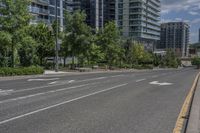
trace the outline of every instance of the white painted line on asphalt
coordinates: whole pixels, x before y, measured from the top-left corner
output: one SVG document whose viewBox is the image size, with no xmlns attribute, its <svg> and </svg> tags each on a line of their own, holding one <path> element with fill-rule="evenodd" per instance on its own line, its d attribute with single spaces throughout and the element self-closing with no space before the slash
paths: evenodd
<svg viewBox="0 0 200 133">
<path fill-rule="evenodd" d="M 124 83 L 126 84 L 119 84 L 121 85 L 114 86 L 110 88 L 109 88 L 99 91 L 92 93 L 82 96 L 69 100 L 53 105 L 43 108 L 37 110 L 24 114 L 14 117 L 10 118 L 11 119 L 4 120 L 0 122 L 0 125 L 7 123 L 14 120 L 18 119 L 34 114 L 39 113 L 39 112 L 47 110 L 53 108 L 69 103 L 85 98 L 91 96 L 104 92 L 108 91 L 124 86 L 128 84 L 129 83 Z"/>
<path fill-rule="evenodd" d="M 109 77 L 119 77 L 124 76 L 122 73 L 121 75 L 117 75 L 111 76 Z"/>
<path fill-rule="evenodd" d="M 0 96 L 3 95 L 8 95 L 12 93 L 14 91 L 12 89 L 8 90 L 4 90 L 0 89 Z"/>
<path fill-rule="evenodd" d="M 138 79 L 140 80 L 136 80 L 136 82 L 139 82 L 147 80 L 145 79 Z"/>
<path fill-rule="evenodd" d="M 174 84 L 172 83 L 168 83 L 166 82 L 160 83 L 157 81 L 153 81 L 148 84 L 163 86 L 168 86 Z"/>
<path fill-rule="evenodd" d="M 58 82 L 56 81 L 49 83 L 50 85 L 55 84 Z"/>
<path fill-rule="evenodd" d="M 106 77 L 97 77 L 99 78 L 95 78 L 87 79 L 78 81 L 76 82 L 81 82 L 90 81 L 103 79 L 108 78 Z"/>
<path fill-rule="evenodd" d="M 57 80 L 61 78 L 52 78 L 50 79 L 30 79 L 26 80 L 30 82 L 31 81 L 48 81 Z"/>
<path fill-rule="evenodd" d="M 85 84 L 77 86 L 76 86 L 65 88 L 55 90 L 44 92 L 34 94 L 25 96 L 14 98 L 1 101 L 0 100 L 0 104 L 4 103 L 9 102 L 20 100 L 25 99 L 32 97 L 39 96 L 40 95 L 44 95 L 57 92 L 64 91 L 77 88 L 84 87 L 90 85 L 96 84 L 97 83 L 93 83 L 89 84 Z"/>
<path fill-rule="evenodd" d="M 13 93 L 15 93 L 27 91 L 35 90 L 49 87 L 55 87 L 56 86 L 68 84 L 68 82 L 64 82 L 62 83 L 49 85 L 41 86 L 30 88 L 22 89 L 14 91 Z M 104 79 L 108 77 L 98 77 L 100 78 L 95 78 L 83 80 L 77 81 L 76 83 L 88 81 L 91 81 L 95 80 Z"/>
<path fill-rule="evenodd" d="M 68 81 L 68 83 L 71 83 L 75 81 L 76 80 L 72 80 Z"/>
<path fill-rule="evenodd" d="M 51 85 L 60 83 L 64 83 L 65 84 L 74 82 L 76 80 L 72 80 L 68 81 L 55 81 L 48 84 Z"/>
</svg>

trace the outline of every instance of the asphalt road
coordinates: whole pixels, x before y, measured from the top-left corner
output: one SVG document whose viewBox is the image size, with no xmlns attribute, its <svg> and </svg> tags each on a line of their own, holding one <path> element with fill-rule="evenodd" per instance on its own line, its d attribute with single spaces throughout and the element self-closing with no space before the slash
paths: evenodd
<svg viewBox="0 0 200 133">
<path fill-rule="evenodd" d="M 164 70 L 140 72 L 129 72 L 107 73 L 59 76 L 52 77 L 43 77 L 30 79 L 20 79 L 16 80 L 0 81 L 0 133 L 170 133 L 172 132 L 183 103 L 188 92 L 198 71 L 192 68 L 185 68 L 187 69 L 173 70 Z"/>
</svg>

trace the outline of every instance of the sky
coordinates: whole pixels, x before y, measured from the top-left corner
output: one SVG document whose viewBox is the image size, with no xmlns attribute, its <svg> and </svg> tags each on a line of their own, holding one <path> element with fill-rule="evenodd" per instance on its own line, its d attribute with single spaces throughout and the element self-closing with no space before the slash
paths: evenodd
<svg viewBox="0 0 200 133">
<path fill-rule="evenodd" d="M 161 6 L 162 4 L 161 11 L 161 22 L 178 21 L 182 21 L 187 22 L 190 26 L 190 43 L 193 43 L 198 42 L 198 33 L 200 26 L 200 0 L 161 0 Z"/>
</svg>

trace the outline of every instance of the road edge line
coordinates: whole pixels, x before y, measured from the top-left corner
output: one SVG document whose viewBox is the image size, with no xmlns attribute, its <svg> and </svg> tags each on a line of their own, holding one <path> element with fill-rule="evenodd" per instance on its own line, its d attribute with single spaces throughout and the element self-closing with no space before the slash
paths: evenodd
<svg viewBox="0 0 200 133">
<path fill-rule="evenodd" d="M 195 92 L 198 81 L 200 76 L 200 71 L 196 76 L 192 86 L 183 104 L 180 112 L 178 117 L 174 128 L 173 133 L 182 133 L 184 127 L 184 123 L 187 118 L 189 110 L 192 100 L 193 96 Z"/>
</svg>

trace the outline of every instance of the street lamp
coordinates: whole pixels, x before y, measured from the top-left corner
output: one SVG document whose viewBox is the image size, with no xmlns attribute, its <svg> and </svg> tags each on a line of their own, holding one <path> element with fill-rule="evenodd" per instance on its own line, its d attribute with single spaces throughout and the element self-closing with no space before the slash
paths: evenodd
<svg viewBox="0 0 200 133">
<path fill-rule="evenodd" d="M 56 28 L 55 39 L 56 37 L 55 43 L 56 47 L 55 45 L 55 53 L 56 59 L 55 68 L 55 72 L 58 72 L 58 66 L 59 68 L 58 60 L 59 56 L 58 58 L 58 6 L 57 8 L 58 4 L 58 0 L 56 0 L 56 2 L 55 9 L 56 7 L 55 16 L 56 24 Z"/>
</svg>

